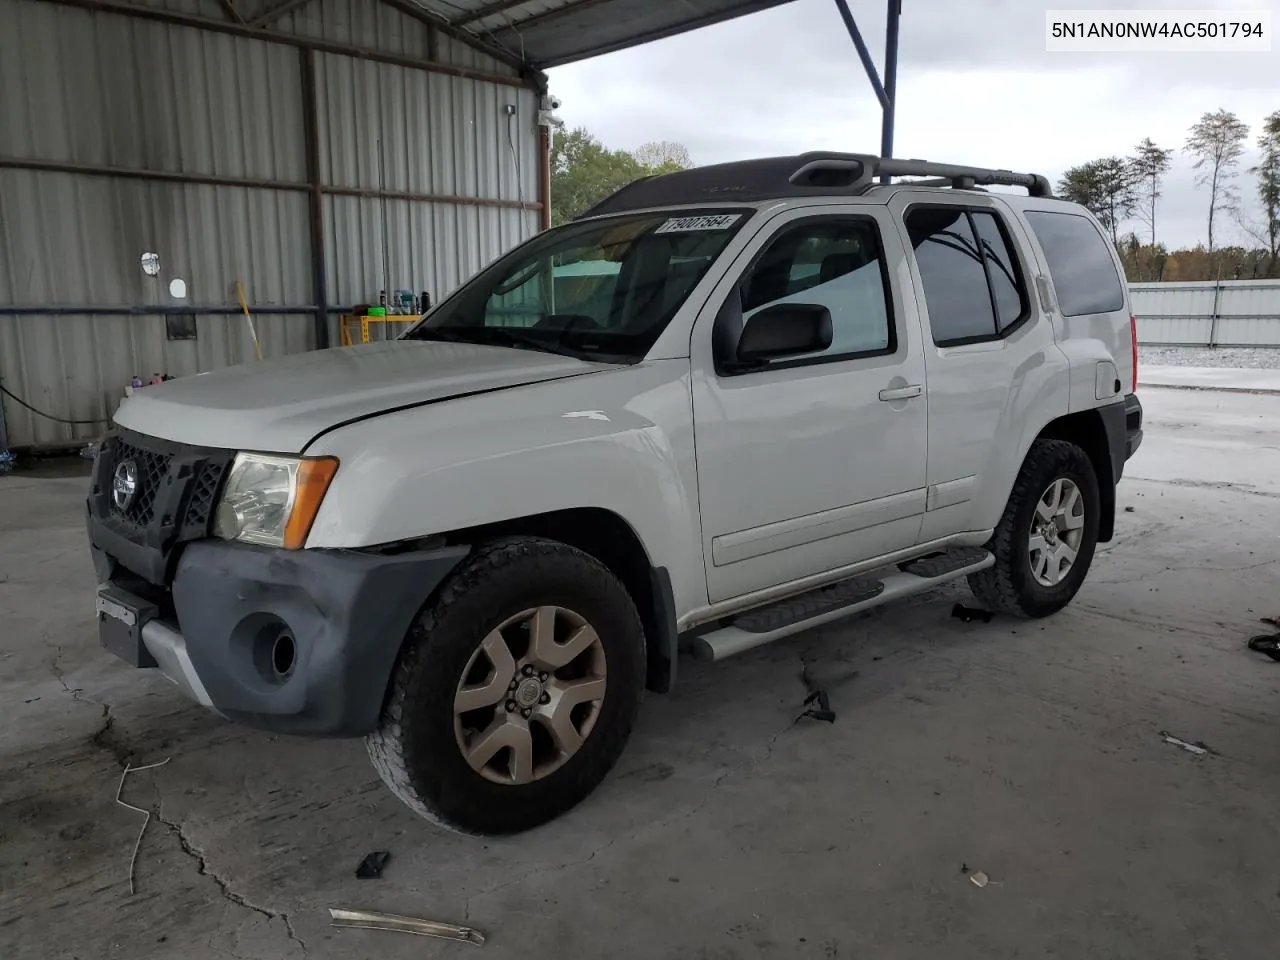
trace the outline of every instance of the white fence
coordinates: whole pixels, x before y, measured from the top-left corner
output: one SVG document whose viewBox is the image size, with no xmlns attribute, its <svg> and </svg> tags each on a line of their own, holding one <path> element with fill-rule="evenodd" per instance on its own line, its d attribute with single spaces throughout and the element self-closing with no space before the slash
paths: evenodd
<svg viewBox="0 0 1280 960">
<path fill-rule="evenodd" d="M 1214 281 L 1133 283 L 1129 285 L 1133 311 L 1136 315 L 1139 343 L 1153 345 L 1232 346 L 1280 346 L 1280 280 L 1256 280 L 1252 281 Z"/>
</svg>

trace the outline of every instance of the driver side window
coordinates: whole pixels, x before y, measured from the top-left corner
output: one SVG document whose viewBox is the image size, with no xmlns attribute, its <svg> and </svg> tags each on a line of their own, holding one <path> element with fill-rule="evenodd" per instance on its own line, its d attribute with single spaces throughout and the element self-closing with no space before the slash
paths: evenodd
<svg viewBox="0 0 1280 960">
<path fill-rule="evenodd" d="M 828 308 L 832 323 L 832 343 L 825 351 L 788 358 L 780 363 L 790 364 L 798 361 L 831 360 L 893 352 L 896 348 L 887 296 L 883 253 L 876 224 L 868 219 L 841 219 L 829 218 L 791 226 L 773 239 L 742 281 L 743 324 L 757 312 L 781 303 L 819 304 Z"/>
</svg>

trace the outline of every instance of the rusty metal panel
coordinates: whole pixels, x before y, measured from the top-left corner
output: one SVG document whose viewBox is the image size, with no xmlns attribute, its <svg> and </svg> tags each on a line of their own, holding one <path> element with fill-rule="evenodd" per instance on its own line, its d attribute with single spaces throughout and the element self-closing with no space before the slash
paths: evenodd
<svg viewBox="0 0 1280 960">
<path fill-rule="evenodd" d="M 0 14 L 0 156 L 190 174 L 291 181 L 305 180 L 299 70 L 297 52 L 287 46 L 117 15 L 101 14 L 37 0 L 2 0 Z"/>
<path fill-rule="evenodd" d="M 383 3 L 366 0 L 312 0 L 280 19 L 272 28 L 298 36 L 351 44 L 383 52 L 476 69 L 489 73 L 514 77 L 519 74 L 515 69 L 464 43 L 439 33 L 433 50 L 429 27 L 426 23 L 408 16 Z M 456 8 L 447 12 L 441 19 L 446 20 L 459 14 Z"/>
<path fill-rule="evenodd" d="M 326 248 L 330 251 L 328 286 L 332 301 L 348 306 L 361 303 L 378 304 L 380 291 L 387 288 L 389 297 L 399 288 L 419 293 L 426 289 L 435 303 L 489 263 L 536 232 L 538 212 L 525 210 L 352 197 L 325 197 Z"/>
<path fill-rule="evenodd" d="M 168 296 L 168 281 L 179 276 L 188 283 L 188 303 L 199 305 L 236 305 L 234 283 L 239 278 L 252 305 L 306 305 L 311 299 L 307 199 L 303 193 L 190 184 L 160 183 L 0 168 L 0 304 L 28 306 L 79 304 L 101 306 L 182 305 Z M 157 278 L 144 275 L 139 262 L 143 252 L 155 252 L 160 256 L 161 272 Z"/>
<path fill-rule="evenodd" d="M 7 388 L 40 410 L 68 419 L 106 421 L 114 412 L 132 375 L 145 379 L 155 372 L 179 377 L 255 360 L 252 340 L 241 315 L 196 315 L 197 339 L 171 342 L 167 337 L 165 317 L 153 315 L 123 316 L 100 315 L 30 316 L 0 316 L 0 376 Z M 4 414 L 10 447 L 71 444 L 101 436 L 106 424 L 65 425 L 36 415 L 4 397 Z M 311 315 L 255 315 L 254 319 L 264 359 L 314 349 L 314 328 Z"/>
<path fill-rule="evenodd" d="M 791 0 L 682 0 L 678 3 L 641 0 L 537 0 L 497 7 L 489 0 L 415 0 L 420 5 L 507 49 L 517 52 L 527 61 L 543 67 L 556 66 L 703 27 L 786 4 Z"/>
<path fill-rule="evenodd" d="M 316 59 L 322 178 L 327 185 L 522 202 L 537 202 L 537 107 L 535 95 L 528 90 L 334 55 L 321 55 Z"/>
</svg>

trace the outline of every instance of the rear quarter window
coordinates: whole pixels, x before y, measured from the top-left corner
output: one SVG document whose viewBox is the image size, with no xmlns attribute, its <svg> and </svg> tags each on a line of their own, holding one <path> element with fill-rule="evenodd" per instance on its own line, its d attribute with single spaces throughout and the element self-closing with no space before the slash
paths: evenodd
<svg viewBox="0 0 1280 960">
<path fill-rule="evenodd" d="M 1064 317 L 1104 313 L 1120 310 L 1124 307 L 1124 289 L 1107 241 L 1089 218 L 1078 214 L 1041 211 L 1026 211 L 1025 216 L 1045 254 L 1061 311 Z"/>
</svg>

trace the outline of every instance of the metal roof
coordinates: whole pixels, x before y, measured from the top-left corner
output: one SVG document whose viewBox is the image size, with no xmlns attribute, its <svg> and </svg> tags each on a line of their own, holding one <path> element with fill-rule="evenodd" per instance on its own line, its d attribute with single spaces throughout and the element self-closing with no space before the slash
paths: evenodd
<svg viewBox="0 0 1280 960">
<path fill-rule="evenodd" d="M 792 0 L 407 0 L 455 29 L 471 35 L 480 42 L 500 48 L 534 68 L 545 69 L 612 52 L 781 5 Z"/>
</svg>

